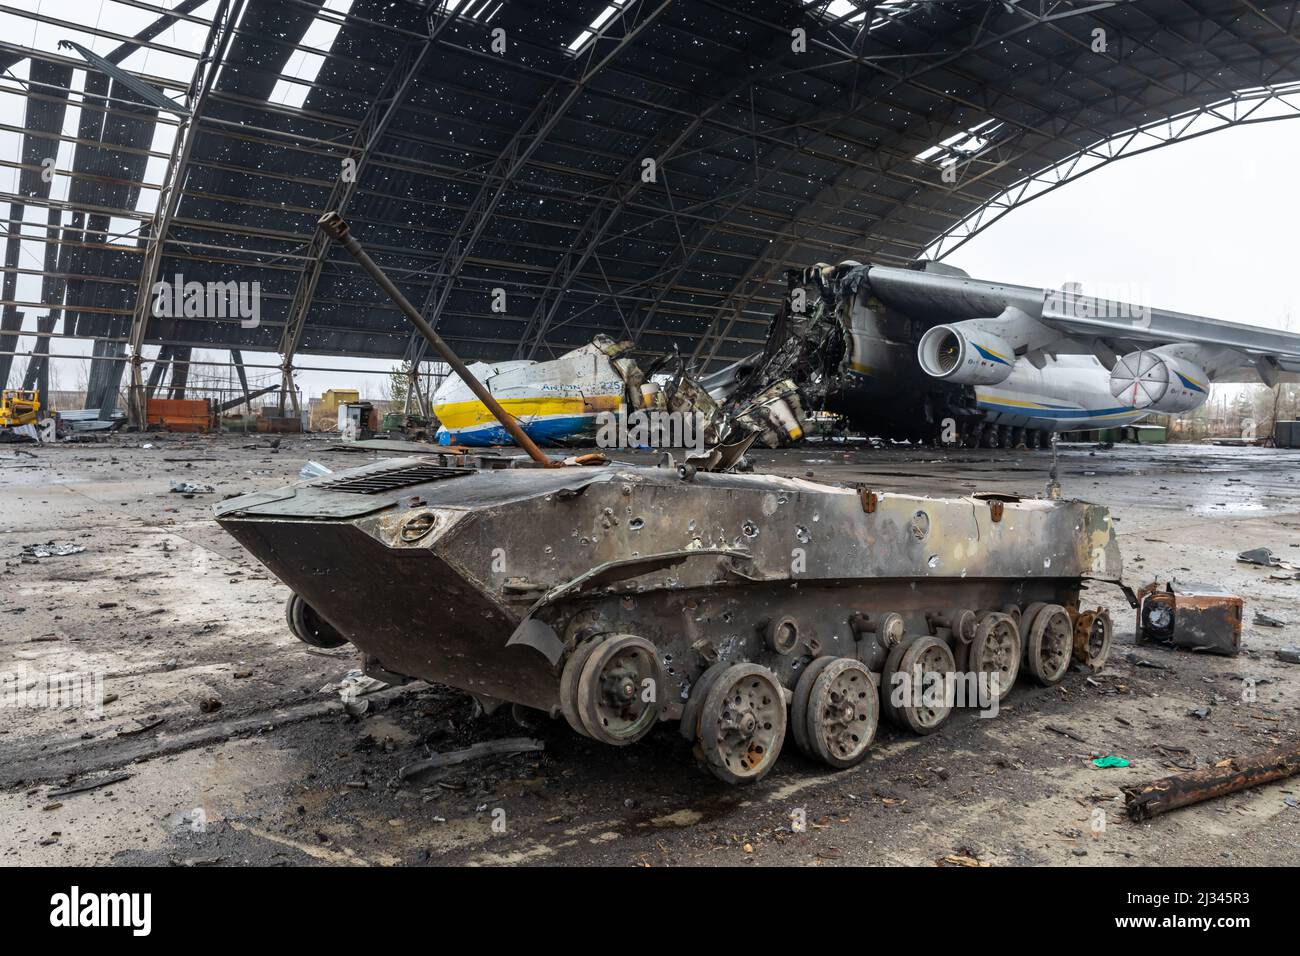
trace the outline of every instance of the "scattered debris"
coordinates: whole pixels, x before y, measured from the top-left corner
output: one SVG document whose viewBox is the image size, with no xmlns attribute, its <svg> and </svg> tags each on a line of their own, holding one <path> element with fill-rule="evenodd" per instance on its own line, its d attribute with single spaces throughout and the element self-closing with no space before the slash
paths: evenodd
<svg viewBox="0 0 1300 956">
<path fill-rule="evenodd" d="M 161 717 L 152 716 L 143 720 L 137 720 L 137 726 L 118 730 L 118 736 L 132 736 L 144 733 L 155 728 L 164 723 L 165 719 Z"/>
<path fill-rule="evenodd" d="M 1138 591 L 1137 639 L 1139 643 L 1150 643 L 1196 651 L 1235 656 L 1240 652 L 1243 609 L 1243 601 L 1241 597 L 1213 587 L 1179 585 L 1176 590 L 1172 580 L 1162 588 L 1156 581 Z"/>
<path fill-rule="evenodd" d="M 319 692 L 323 694 L 330 694 L 337 693 L 345 699 L 367 695 L 389 687 L 387 683 L 365 675 L 360 669 L 351 669 L 340 681 L 322 686 Z"/>
<path fill-rule="evenodd" d="M 1142 821 L 1168 811 L 1292 776 L 1300 771 L 1300 744 L 1293 744 L 1288 747 L 1274 749 L 1253 756 L 1232 758 L 1225 767 L 1221 762 L 1210 768 L 1169 776 L 1144 784 L 1120 788 L 1124 794 L 1128 814 L 1134 821 Z"/>
<path fill-rule="evenodd" d="M 1128 759 L 1114 755 L 1109 755 L 1102 757 L 1095 758 L 1091 761 L 1095 767 L 1103 769 L 1112 768 L 1124 768 L 1128 767 L 1132 764 Z"/>
<path fill-rule="evenodd" d="M 86 548 L 84 546 L 68 543 L 57 544 L 53 541 L 42 544 L 32 544 L 26 545 L 22 548 L 21 555 L 26 557 L 41 558 L 70 555 L 85 552 Z"/>
<path fill-rule="evenodd" d="M 542 740 L 532 738 L 517 737 L 481 742 L 464 749 L 437 754 L 432 757 L 401 767 L 398 775 L 403 780 L 428 771 L 457 765 L 486 757 L 512 755 L 520 753 L 542 751 L 545 746 Z"/>
<path fill-rule="evenodd" d="M 1134 666 L 1159 670 L 1173 672 L 1173 668 L 1163 664 L 1139 657 L 1133 652 L 1128 652 L 1125 659 Z"/>
<path fill-rule="evenodd" d="M 299 471 L 299 477 L 304 480 L 328 476 L 334 473 L 333 470 L 322 464 L 313 460 L 309 460 Z"/>
<path fill-rule="evenodd" d="M 1061 727 L 1050 724 L 1046 724 L 1045 729 L 1067 737 L 1081 743 L 1088 743 L 1085 739 L 1074 731 Z"/>
<path fill-rule="evenodd" d="M 215 488 L 210 485 L 199 482 L 180 480 L 173 479 L 170 483 L 170 492 L 190 496 L 200 494 L 209 494 L 215 492 Z"/>
<path fill-rule="evenodd" d="M 1300 647 L 1288 646 L 1279 649 L 1275 652 L 1275 656 L 1280 660 L 1286 663 L 1300 664 Z"/>
<path fill-rule="evenodd" d="M 1296 566 L 1283 561 L 1275 556 L 1270 549 L 1262 547 L 1240 552 L 1237 557 L 1238 562 L 1273 568 L 1279 568 L 1292 571 L 1300 570 Z"/>
<path fill-rule="evenodd" d="M 222 707 L 222 702 L 218 697 L 210 696 L 202 699 L 199 703 L 199 709 L 201 713 L 214 713 Z"/>
<path fill-rule="evenodd" d="M 1253 623 L 1260 626 L 1275 628 L 1281 628 L 1285 627 L 1287 622 L 1260 611 L 1256 611 Z"/>
<path fill-rule="evenodd" d="M 94 790 L 129 779 L 133 775 L 128 773 L 118 773 L 107 776 L 77 783 L 58 790 L 50 791 L 46 796 L 50 798 L 57 798 Z"/>
</svg>

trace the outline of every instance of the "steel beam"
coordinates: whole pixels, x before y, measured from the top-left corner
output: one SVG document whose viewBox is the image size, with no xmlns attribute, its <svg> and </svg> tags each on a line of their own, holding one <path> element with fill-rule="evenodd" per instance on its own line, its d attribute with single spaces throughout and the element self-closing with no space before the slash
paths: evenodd
<svg viewBox="0 0 1300 956">
<path fill-rule="evenodd" d="M 432 287 L 419 312 L 435 330 L 457 278 L 472 250 L 516 175 L 597 75 L 635 41 L 674 1 L 663 0 L 652 7 L 652 0 L 632 0 L 605 28 L 618 21 L 625 31 L 595 64 L 590 63 L 605 34 L 599 34 L 590 40 L 586 68 L 576 77 L 559 80 L 549 88 L 498 156 L 445 254 L 438 270 L 446 279 Z M 408 350 L 413 366 L 418 368 L 428 347 L 425 340 L 412 333 Z"/>
<path fill-rule="evenodd" d="M 330 210 L 345 214 L 357 190 L 362 174 L 371 161 L 378 145 L 405 101 L 411 86 L 423 68 L 440 36 L 454 20 L 454 15 L 433 13 L 429 16 L 427 37 L 404 46 L 392 69 L 355 132 L 345 160 L 353 163 L 348 176 L 339 175 L 324 206 L 316 212 L 316 218 Z M 281 351 L 283 362 L 278 408 L 281 417 L 285 414 L 286 397 L 293 399 L 297 412 L 292 363 L 304 333 L 307 318 L 330 246 L 330 239 L 318 225 L 311 239 L 282 336 Z"/>
<path fill-rule="evenodd" d="M 927 255 L 937 259 L 945 258 L 1013 210 L 1072 181 L 1118 160 L 1236 126 L 1300 118 L 1300 86 L 1284 91 L 1265 90 L 1224 101 L 1209 108 L 1192 111 L 1173 120 L 1163 120 L 1117 134 L 1105 142 L 1071 155 L 1014 183 L 960 220 L 937 235 L 926 250 Z M 1256 116 L 1269 103 L 1284 111 L 1280 115 Z M 1198 127 L 1197 120 L 1212 115 L 1220 120 L 1214 126 Z M 1086 165 L 1081 161 L 1089 155 L 1096 161 Z M 1226 119 L 1221 116 L 1225 110 L 1231 111 Z"/>
<path fill-rule="evenodd" d="M 197 62 L 185 99 L 188 112 L 177 129 L 170 158 L 160 191 L 157 209 L 149 230 L 129 336 L 131 352 L 131 416 L 137 427 L 144 428 L 146 423 L 144 385 L 141 375 L 144 339 L 153 300 L 151 291 L 161 263 L 165 241 L 183 193 L 187 166 L 196 138 L 205 105 L 234 35 L 234 28 L 249 0 L 221 0 L 212 19 L 203 54 Z"/>
<path fill-rule="evenodd" d="M 43 162 L 57 155 L 58 143 L 51 138 L 62 129 L 66 112 L 66 87 L 70 82 L 73 70 L 41 63 L 32 65 L 32 75 L 40 81 L 64 85 L 63 96 L 51 104 L 26 103 L 25 128 L 21 145 L 21 155 L 24 167 L 17 176 L 18 196 L 9 200 L 9 231 L 6 239 L 4 257 L 5 271 L 1 296 L 6 303 L 14 301 L 17 293 L 17 270 L 21 252 L 22 230 L 27 202 L 39 205 L 50 197 L 52 181 L 45 176 Z M 13 305 L 5 305 L 0 316 L 0 353 L 15 349 L 23 323 L 22 318 Z M 10 356 L 0 354 L 0 388 L 7 386 L 12 360 Z M 46 215 L 57 233 L 58 215 L 51 209 Z M 50 270 L 49 249 L 47 245 L 45 268 Z"/>
<path fill-rule="evenodd" d="M 593 255 L 613 224 L 645 182 L 641 175 L 643 160 L 648 157 L 654 158 L 660 173 L 666 176 L 667 161 L 703 126 L 710 117 L 743 90 L 753 88 L 757 83 L 770 81 L 775 73 L 785 71 L 773 68 L 760 77 L 745 76 L 705 108 L 697 112 L 679 134 L 669 140 L 667 135 L 652 140 L 633 157 L 609 187 L 583 224 L 570 249 L 553 270 L 524 331 L 515 358 L 532 358 L 545 338 L 567 290 Z M 601 214 L 606 203 L 613 203 L 608 212 Z"/>
<path fill-rule="evenodd" d="M 73 49 L 92 67 L 109 76 L 139 96 L 141 100 L 154 106 L 159 109 L 171 112 L 183 118 L 190 116 L 190 112 L 155 87 L 136 79 L 134 75 L 73 41 L 61 40 L 58 47 Z"/>
</svg>

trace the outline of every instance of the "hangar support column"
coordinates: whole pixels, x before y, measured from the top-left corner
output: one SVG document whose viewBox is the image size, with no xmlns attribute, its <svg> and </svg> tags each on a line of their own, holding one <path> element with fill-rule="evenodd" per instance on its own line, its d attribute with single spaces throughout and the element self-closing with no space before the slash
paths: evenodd
<svg viewBox="0 0 1300 956">
<path fill-rule="evenodd" d="M 149 228 L 129 337 L 131 378 L 129 411 L 133 423 L 142 429 L 146 422 L 146 394 L 142 372 L 144 339 L 151 310 L 151 291 L 161 263 L 165 241 L 182 195 L 189 160 L 204 107 L 234 36 L 236 26 L 248 0 L 222 0 L 213 17 L 202 55 L 198 61 L 185 98 L 185 108 L 175 136 L 167 169 L 160 189 L 158 207 Z"/>
</svg>

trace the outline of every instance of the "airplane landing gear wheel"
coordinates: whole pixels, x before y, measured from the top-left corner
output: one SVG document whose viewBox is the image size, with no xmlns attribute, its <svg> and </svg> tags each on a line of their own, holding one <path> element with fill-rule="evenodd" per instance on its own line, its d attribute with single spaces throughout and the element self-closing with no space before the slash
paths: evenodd
<svg viewBox="0 0 1300 956">
<path fill-rule="evenodd" d="M 757 664 L 737 664 L 729 667 L 719 675 L 702 703 L 699 716 L 699 746 L 709 770 L 720 779 L 729 784 L 753 783 L 765 776 L 775 764 L 783 743 L 786 729 L 786 706 L 781 685 L 772 672 Z"/>
<path fill-rule="evenodd" d="M 290 632 L 298 639 L 311 646 L 324 649 L 341 647 L 349 642 L 321 617 L 296 593 L 291 593 L 286 603 L 286 618 Z"/>
</svg>

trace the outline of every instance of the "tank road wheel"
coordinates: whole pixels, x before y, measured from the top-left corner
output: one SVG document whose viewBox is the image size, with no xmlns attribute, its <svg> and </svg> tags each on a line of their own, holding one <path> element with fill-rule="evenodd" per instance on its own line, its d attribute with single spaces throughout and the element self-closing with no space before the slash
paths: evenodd
<svg viewBox="0 0 1300 956">
<path fill-rule="evenodd" d="M 1073 642 L 1073 630 L 1068 612 L 1061 606 L 1048 604 L 1038 609 L 1031 618 L 1025 617 L 1029 622 L 1025 642 L 1024 662 L 1031 677 L 1042 686 L 1051 686 L 1059 682 L 1067 671 L 1071 657 Z"/>
<path fill-rule="evenodd" d="M 702 702 L 717 679 L 730 665 L 719 661 L 704 670 L 691 688 L 679 722 L 679 731 L 683 737 L 692 742 L 697 741 L 699 734 L 699 718 Z"/>
<path fill-rule="evenodd" d="M 573 730 L 586 737 L 592 736 L 584 726 L 579 713 L 578 703 L 579 697 L 578 685 L 584 664 L 602 639 L 598 637 L 578 643 L 570 654 L 561 673 L 559 695 L 561 710 L 567 722 Z"/>
<path fill-rule="evenodd" d="M 811 758 L 820 758 L 810 741 L 807 720 L 808 706 L 814 683 L 818 677 L 836 658 L 828 655 L 815 659 L 808 664 L 796 683 L 791 704 L 789 722 L 798 749 L 805 755 Z"/>
<path fill-rule="evenodd" d="M 851 658 L 836 658 L 816 676 L 806 707 L 804 717 L 809 744 L 819 759 L 831 767 L 842 769 L 854 766 L 864 759 L 876 733 L 879 714 L 879 695 L 870 671 L 861 663 Z"/>
<path fill-rule="evenodd" d="M 1048 605 L 1043 602 L 1032 602 L 1025 606 L 1022 612 L 1018 623 L 1023 635 L 1027 634 L 1028 628 L 1032 626 L 1035 617 L 1038 612 Z"/>
<path fill-rule="evenodd" d="M 1075 621 L 1073 631 L 1073 659 L 1095 671 L 1104 667 L 1111 647 L 1113 632 L 1112 624 L 1108 610 L 1103 609 L 1079 613 Z"/>
<path fill-rule="evenodd" d="M 641 739 L 650 731 L 658 718 L 659 696 L 665 689 L 657 648 L 648 640 L 632 635 L 616 634 L 606 636 L 592 651 L 583 665 L 577 684 L 577 711 L 582 724 L 591 737 L 607 744 L 623 746 Z"/>
<path fill-rule="evenodd" d="M 783 742 L 786 728 L 786 708 L 782 687 L 773 672 L 753 663 L 732 665 L 719 676 L 701 705 L 699 743 L 710 771 L 722 781 L 733 784 L 756 782 L 768 773 L 775 764 Z"/>
<path fill-rule="evenodd" d="M 996 700 L 1001 701 L 1010 690 L 1019 672 L 1021 657 L 1021 642 L 1020 633 L 1013 618 L 1006 613 L 994 612 L 985 615 L 980 621 L 975 638 L 969 648 L 967 662 L 969 671 L 978 674 L 989 674 L 990 686 Z M 998 682 L 993 686 L 994 678 Z"/>
<path fill-rule="evenodd" d="M 341 647 L 349 642 L 321 617 L 296 593 L 291 593 L 286 604 L 286 619 L 291 633 L 298 639 L 311 646 L 324 649 Z"/>
<path fill-rule="evenodd" d="M 932 635 L 919 635 L 905 641 L 893 650 L 886 662 L 881 689 L 882 710 L 898 725 L 921 735 L 932 733 L 944 724 L 952 712 L 952 702 L 946 681 L 955 669 L 953 654 L 946 642 Z M 903 675 L 905 686 L 895 688 L 896 675 Z M 904 702 L 896 705 L 892 697 L 898 692 Z"/>
</svg>

